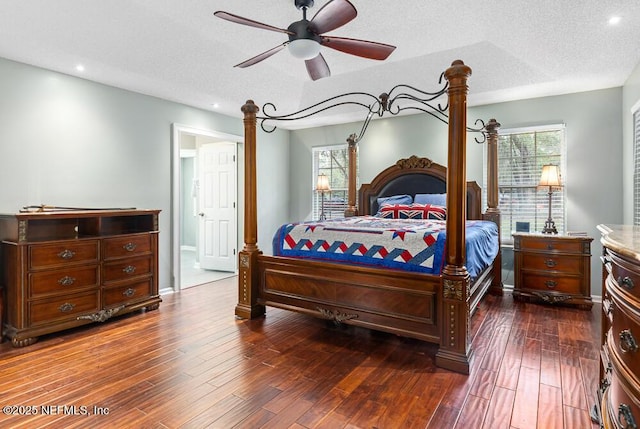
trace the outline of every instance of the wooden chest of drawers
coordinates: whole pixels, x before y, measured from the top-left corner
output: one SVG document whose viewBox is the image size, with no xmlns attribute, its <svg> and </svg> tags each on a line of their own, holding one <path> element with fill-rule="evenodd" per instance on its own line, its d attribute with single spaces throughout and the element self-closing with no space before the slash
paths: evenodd
<svg viewBox="0 0 640 429">
<path fill-rule="evenodd" d="M 603 253 L 602 257 L 603 269 L 602 339 L 599 400 L 594 406 L 595 414 L 599 417 L 602 428 L 633 428 L 640 424 L 640 238 L 640 227 L 598 225 L 602 235 Z"/>
<path fill-rule="evenodd" d="M 513 295 L 515 299 L 533 299 L 549 303 L 557 303 L 574 304 L 582 308 L 589 309 L 593 306 L 590 290 L 590 264 L 591 256 L 590 245 L 593 238 L 543 234 L 514 233 L 514 270 L 515 282 Z"/>
<path fill-rule="evenodd" d="M 4 305 L 6 317 L 2 333 L 11 339 L 14 346 L 26 346 L 36 341 L 38 336 L 88 323 L 106 320 L 115 315 L 143 308 L 156 309 L 161 301 L 158 292 L 157 260 L 158 210 L 92 210 L 25 213 L 0 216 L 0 234 L 2 238 L 2 281 L 5 297 Z"/>
</svg>

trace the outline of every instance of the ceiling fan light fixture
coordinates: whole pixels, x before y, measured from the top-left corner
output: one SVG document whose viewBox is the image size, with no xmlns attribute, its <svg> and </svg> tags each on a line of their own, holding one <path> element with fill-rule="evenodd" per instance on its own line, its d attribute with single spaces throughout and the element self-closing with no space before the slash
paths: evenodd
<svg viewBox="0 0 640 429">
<path fill-rule="evenodd" d="M 292 56 L 301 59 L 307 60 L 315 58 L 320 52 L 321 48 L 320 43 L 314 40 L 310 39 L 306 39 L 302 38 L 302 39 L 293 40 L 288 44 L 288 48 Z"/>
</svg>

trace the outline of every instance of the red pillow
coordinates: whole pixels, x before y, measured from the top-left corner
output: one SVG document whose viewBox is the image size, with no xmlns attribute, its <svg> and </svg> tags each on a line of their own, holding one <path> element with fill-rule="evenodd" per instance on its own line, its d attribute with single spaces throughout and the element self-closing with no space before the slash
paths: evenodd
<svg viewBox="0 0 640 429">
<path fill-rule="evenodd" d="M 421 219 L 446 220 L 446 207 L 429 204 L 418 204 L 414 203 L 409 205 L 395 204 L 383 204 L 380 208 L 376 216 L 385 218 L 402 219 Z"/>
</svg>

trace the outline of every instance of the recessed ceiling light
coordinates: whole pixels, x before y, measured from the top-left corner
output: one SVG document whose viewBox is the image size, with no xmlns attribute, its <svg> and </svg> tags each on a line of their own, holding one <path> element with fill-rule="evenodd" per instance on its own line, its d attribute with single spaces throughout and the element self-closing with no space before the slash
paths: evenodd
<svg viewBox="0 0 640 429">
<path fill-rule="evenodd" d="M 611 16 L 613 17 L 609 18 L 608 23 L 611 25 L 616 25 L 621 22 L 621 17 L 619 16 Z"/>
<path fill-rule="evenodd" d="M 81 64 L 77 64 L 79 65 L 76 65 L 75 69 L 79 72 L 83 72 L 85 69 L 85 67 Z"/>
<path fill-rule="evenodd" d="M 215 110 L 216 109 L 220 107 L 218 103 L 213 103 L 212 106 Z"/>
</svg>

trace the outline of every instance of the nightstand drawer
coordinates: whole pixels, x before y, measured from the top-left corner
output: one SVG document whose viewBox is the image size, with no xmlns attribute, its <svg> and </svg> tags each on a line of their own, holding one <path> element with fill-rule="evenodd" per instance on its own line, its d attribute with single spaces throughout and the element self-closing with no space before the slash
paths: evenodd
<svg viewBox="0 0 640 429">
<path fill-rule="evenodd" d="M 543 292 L 559 292 L 571 294 L 581 294 L 581 278 L 579 277 L 555 276 L 547 274 L 536 274 L 528 272 L 523 274 L 522 283 L 519 288 L 526 289 L 537 290 Z"/>
<path fill-rule="evenodd" d="M 561 256 L 549 254 L 524 253 L 522 257 L 522 269 L 540 270 L 549 271 L 556 271 L 566 273 L 579 273 L 581 266 L 581 257 Z"/>
<path fill-rule="evenodd" d="M 559 239 L 553 236 L 543 235 L 538 236 L 532 235 L 530 236 L 516 236 L 516 245 L 519 245 L 519 249 L 525 251 L 529 250 L 549 252 L 571 253 L 580 254 L 584 253 L 584 246 L 582 240 L 576 240 L 567 238 Z"/>
</svg>

